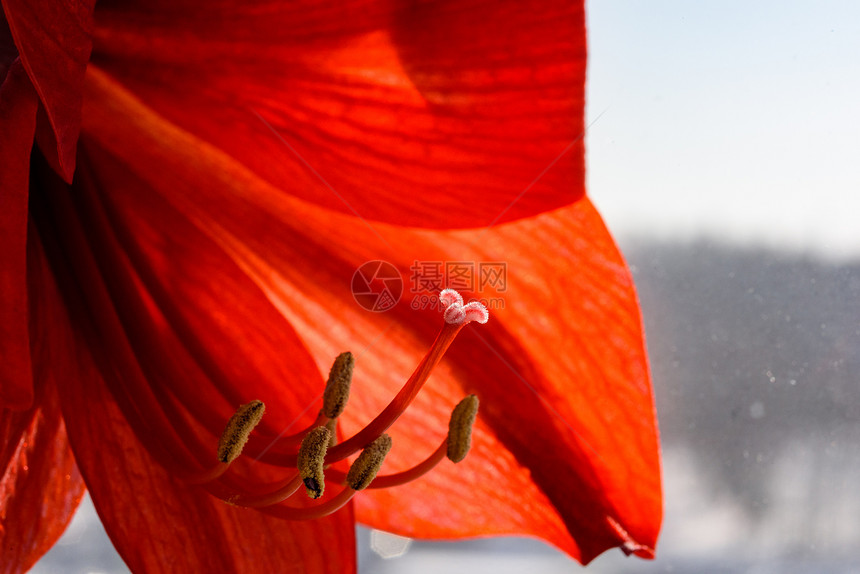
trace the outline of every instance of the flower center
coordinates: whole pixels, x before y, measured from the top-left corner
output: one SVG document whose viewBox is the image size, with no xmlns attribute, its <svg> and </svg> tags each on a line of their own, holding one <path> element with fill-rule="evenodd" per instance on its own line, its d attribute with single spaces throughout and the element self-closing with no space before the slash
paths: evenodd
<svg viewBox="0 0 860 574">
<path fill-rule="evenodd" d="M 478 399 L 473 395 L 466 397 L 453 410 L 447 435 L 438 448 L 423 461 L 408 470 L 388 475 L 379 475 L 383 462 L 393 443 L 386 432 L 412 402 L 460 330 L 471 321 L 486 323 L 489 314 L 484 306 L 475 302 L 466 304 L 456 291 L 446 288 L 438 296 L 444 308 L 444 323 L 435 341 L 412 375 L 387 407 L 359 432 L 336 445 L 337 423 L 347 404 L 354 365 L 352 353 L 343 353 L 336 358 L 330 372 L 319 416 L 309 427 L 293 435 L 279 438 L 276 443 L 264 445 L 252 438 L 253 431 L 266 409 L 261 401 L 254 401 L 240 407 L 227 424 L 217 450 L 217 462 L 210 468 L 183 477 L 187 482 L 201 485 L 211 494 L 233 505 L 260 508 L 267 513 L 293 520 L 315 519 L 335 512 L 347 503 L 357 492 L 366 488 L 387 488 L 407 483 L 427 473 L 446 457 L 454 463 L 462 462 L 470 447 L 471 431 L 478 409 Z M 229 475 L 230 466 L 243 452 L 262 462 L 294 469 L 290 477 L 278 484 L 252 489 L 238 487 Z M 287 501 L 304 486 L 309 497 L 315 501 L 323 497 L 327 484 L 339 490 L 319 503 L 292 505 Z M 332 465 L 359 453 L 347 473 Z"/>
</svg>

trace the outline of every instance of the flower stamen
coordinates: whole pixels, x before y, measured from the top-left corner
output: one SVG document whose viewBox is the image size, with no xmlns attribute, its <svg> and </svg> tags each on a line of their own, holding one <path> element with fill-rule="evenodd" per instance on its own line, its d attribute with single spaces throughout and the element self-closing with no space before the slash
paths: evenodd
<svg viewBox="0 0 860 574">
<path fill-rule="evenodd" d="M 343 352 L 335 360 L 331 368 L 324 393 L 323 404 L 323 414 L 330 419 L 336 419 L 344 410 L 349 398 L 350 388 L 355 361 L 351 352 Z"/>
<path fill-rule="evenodd" d="M 334 497 L 328 501 L 314 506 L 299 508 L 282 505 L 276 505 L 262 509 L 267 513 L 289 520 L 308 520 L 323 517 L 333 513 L 341 508 L 360 490 L 367 488 L 375 478 L 391 446 L 391 440 L 388 435 L 384 434 L 378 438 L 362 452 L 350 468 L 346 478 L 347 485 Z"/>
<path fill-rule="evenodd" d="M 387 475 L 377 476 L 368 487 L 372 489 L 388 488 L 405 484 L 419 478 L 434 468 L 446 457 L 456 464 L 464 459 L 470 448 L 472 427 L 476 418 L 478 407 L 478 398 L 473 394 L 463 399 L 453 410 L 449 424 L 449 433 L 436 450 L 423 461 L 407 470 Z M 342 472 L 332 469 L 327 472 L 329 479 L 341 483 L 345 483 L 346 477 Z"/>
<path fill-rule="evenodd" d="M 478 410 L 479 402 L 476 395 L 469 395 L 459 402 L 452 413 L 449 423 L 449 430 L 447 444 L 447 458 L 455 463 L 461 462 L 466 456 L 470 450 L 472 429 Z"/>
<path fill-rule="evenodd" d="M 308 520 L 328 515 L 343 507 L 358 491 L 368 488 L 383 488 L 400 485 L 416 479 L 430 471 L 446 456 L 455 463 L 463 460 L 471 446 L 471 431 L 478 408 L 478 398 L 473 395 L 466 397 L 453 410 L 446 438 L 427 459 L 407 471 L 377 476 L 393 442 L 386 432 L 413 401 L 461 329 L 470 322 L 486 323 L 488 316 L 486 308 L 478 302 L 465 303 L 455 290 L 445 289 L 438 296 L 444 307 L 444 323 L 434 342 L 411 376 L 390 403 L 367 426 L 337 445 L 337 424 L 347 405 L 355 362 L 353 355 L 348 352 L 338 355 L 331 368 L 324 393 L 322 407 L 315 421 L 304 430 L 265 445 L 266 436 L 258 430 L 249 444 L 249 437 L 262 418 L 265 408 L 261 401 L 252 401 L 240 407 L 226 425 L 217 448 L 217 465 L 191 474 L 187 481 L 202 484 L 204 489 L 217 498 L 238 506 L 259 508 L 266 513 L 292 520 Z M 282 482 L 245 486 L 246 476 L 234 469 L 228 474 L 224 474 L 244 450 L 260 462 L 274 464 L 294 469 Z M 309 498 L 317 501 L 324 496 L 327 479 L 343 486 L 338 492 L 317 503 L 295 506 L 282 504 L 304 485 Z M 331 465 L 360 451 L 347 473 Z"/>
<path fill-rule="evenodd" d="M 324 470 L 324 460 L 331 436 L 331 431 L 323 425 L 310 431 L 303 441 L 298 454 L 298 465 L 299 473 L 306 488 L 309 497 L 316 499 L 321 497 L 325 489 Z"/>
<path fill-rule="evenodd" d="M 382 465 L 387 454 L 391 450 L 392 442 L 390 436 L 386 434 L 382 434 L 367 447 L 362 452 L 350 468 L 346 478 L 346 484 L 354 490 L 358 491 L 367 488 L 375 478 Z"/>
<path fill-rule="evenodd" d="M 326 461 L 330 463 L 346 458 L 388 429 L 412 402 L 461 329 L 472 320 L 484 324 L 489 317 L 486 308 L 478 302 L 473 302 L 463 306 L 447 291 L 459 296 L 455 290 L 444 290 L 439 299 L 454 300 L 445 312 L 446 321 L 428 353 L 418 366 L 413 374 L 395 398 L 376 418 L 357 434 L 329 450 Z M 448 321 L 449 312 L 454 308 L 458 314 L 455 321 Z"/>
<path fill-rule="evenodd" d="M 265 406 L 260 400 L 255 400 L 240 406 L 228 422 L 219 442 L 217 453 L 217 457 L 220 462 L 228 464 L 238 458 L 248 440 L 250 433 L 260 421 L 265 411 Z"/>
</svg>

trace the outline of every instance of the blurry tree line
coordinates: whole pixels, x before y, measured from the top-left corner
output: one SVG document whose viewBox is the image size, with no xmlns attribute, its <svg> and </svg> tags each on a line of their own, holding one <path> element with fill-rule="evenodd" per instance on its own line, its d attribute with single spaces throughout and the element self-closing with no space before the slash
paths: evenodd
<svg viewBox="0 0 860 574">
<path fill-rule="evenodd" d="M 685 245 L 640 244 L 624 250 L 636 280 L 642 305 L 664 446 L 685 446 L 692 450 L 715 492 L 736 497 L 752 520 L 765 514 L 771 502 L 773 475 L 793 465 L 779 465 L 781 457 L 804 462 L 810 477 L 806 512 L 813 513 L 822 505 L 815 491 L 824 496 L 845 481 L 858 482 L 860 469 L 860 264 L 837 264 L 761 251 L 743 251 L 702 242 Z"/>
</svg>

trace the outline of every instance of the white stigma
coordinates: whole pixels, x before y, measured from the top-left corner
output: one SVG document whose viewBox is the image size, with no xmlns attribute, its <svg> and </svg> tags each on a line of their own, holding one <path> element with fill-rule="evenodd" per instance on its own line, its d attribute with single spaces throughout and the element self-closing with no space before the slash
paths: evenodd
<svg viewBox="0 0 860 574">
<path fill-rule="evenodd" d="M 479 302 L 474 301 L 464 305 L 462 296 L 456 291 L 452 289 L 445 289 L 439 293 L 439 300 L 445 308 L 443 316 L 446 323 L 457 325 L 464 324 L 474 321 L 484 324 L 488 321 L 489 313 L 486 307 Z"/>
<path fill-rule="evenodd" d="M 446 288 L 440 292 L 439 299 L 442 305 L 446 309 L 455 303 L 462 306 L 464 302 L 462 297 L 455 289 Z"/>
</svg>

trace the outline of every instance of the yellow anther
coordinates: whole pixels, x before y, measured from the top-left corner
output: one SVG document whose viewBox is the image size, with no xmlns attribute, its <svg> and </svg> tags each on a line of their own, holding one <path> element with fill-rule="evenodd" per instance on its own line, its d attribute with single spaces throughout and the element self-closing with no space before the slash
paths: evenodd
<svg viewBox="0 0 860 574">
<path fill-rule="evenodd" d="M 261 401 L 255 400 L 239 407 L 228 422 L 219 442 L 217 453 L 218 460 L 224 463 L 231 463 L 241 454 L 251 432 L 260 421 L 265 411 L 265 406 Z"/>
<path fill-rule="evenodd" d="M 353 355 L 349 352 L 343 352 L 335 360 L 331 368 L 324 393 L 323 406 L 323 413 L 329 418 L 333 419 L 339 416 L 343 411 L 348 401 L 353 371 L 355 362 Z"/>
<path fill-rule="evenodd" d="M 390 436 L 386 434 L 382 434 L 361 452 L 359 456 L 350 468 L 347 477 L 347 485 L 354 490 L 361 490 L 367 487 L 371 483 L 378 473 L 385 458 L 391 447 L 392 443 Z"/>
<path fill-rule="evenodd" d="M 448 437 L 447 456 L 452 462 L 457 463 L 463 460 L 466 456 L 470 449 L 472 428 L 478 411 L 479 401 L 475 395 L 469 395 L 459 402 L 453 411 L 450 420 Z"/>
<path fill-rule="evenodd" d="M 300 475 L 310 497 L 316 499 L 322 496 L 325 487 L 324 472 L 324 461 L 330 438 L 331 432 L 324 426 L 314 428 L 303 439 L 297 458 L 297 464 Z"/>
</svg>

